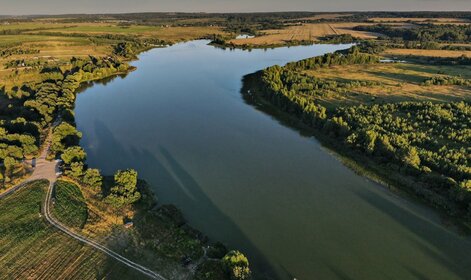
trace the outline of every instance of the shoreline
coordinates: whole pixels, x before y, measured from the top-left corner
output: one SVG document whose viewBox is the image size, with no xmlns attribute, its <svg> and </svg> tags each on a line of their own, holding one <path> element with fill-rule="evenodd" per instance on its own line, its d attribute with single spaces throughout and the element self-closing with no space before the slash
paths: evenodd
<svg viewBox="0 0 471 280">
<path fill-rule="evenodd" d="M 336 140 L 331 138 L 321 131 L 315 128 L 310 127 L 297 118 L 281 110 L 261 96 L 259 85 L 254 84 L 257 76 L 261 74 L 262 70 L 243 76 L 243 86 L 241 90 L 241 95 L 246 103 L 263 112 L 271 116 L 281 124 L 297 131 L 302 135 L 306 137 L 314 137 L 328 153 L 332 155 L 344 165 L 358 175 L 373 182 L 383 189 L 388 191 L 414 203 L 431 209 L 443 220 L 451 223 L 459 234 L 467 235 L 471 235 L 471 223 L 469 219 L 457 217 L 461 212 L 454 208 L 447 210 L 432 204 L 398 180 L 411 180 L 411 178 L 401 175 L 389 173 L 382 167 L 374 167 L 379 165 L 366 156 L 360 153 L 347 148 Z"/>
</svg>

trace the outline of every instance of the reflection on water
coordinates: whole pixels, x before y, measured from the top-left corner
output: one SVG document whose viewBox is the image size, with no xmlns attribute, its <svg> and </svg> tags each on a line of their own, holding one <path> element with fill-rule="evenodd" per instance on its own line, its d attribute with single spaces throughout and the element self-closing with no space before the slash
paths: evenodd
<svg viewBox="0 0 471 280">
<path fill-rule="evenodd" d="M 470 240 L 443 227 L 438 217 L 430 209 L 401 198 L 352 172 L 322 148 L 317 141 L 277 121 L 272 116 L 245 103 L 240 93 L 243 76 L 268 66 L 313 56 L 347 47 L 326 45 L 247 51 L 218 49 L 206 45 L 207 41 L 195 41 L 143 53 L 135 64 L 136 70 L 123 79 L 117 78 L 104 85 L 97 84 L 80 94 L 77 101 L 76 114 L 78 127 L 85 134 L 82 144 L 87 151 L 90 165 L 111 173 L 120 168 L 133 167 L 154 186 L 160 202 L 177 204 L 191 224 L 214 239 L 222 241 L 232 248 L 239 248 L 248 255 L 258 278 L 288 279 L 294 277 L 305 279 L 471 279 Z"/>
</svg>

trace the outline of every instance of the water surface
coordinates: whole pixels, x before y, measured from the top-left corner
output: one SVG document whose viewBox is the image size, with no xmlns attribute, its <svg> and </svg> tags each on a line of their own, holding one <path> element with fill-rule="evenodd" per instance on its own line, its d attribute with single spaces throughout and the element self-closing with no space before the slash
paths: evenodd
<svg viewBox="0 0 471 280">
<path fill-rule="evenodd" d="M 240 93 L 243 76 L 269 66 L 314 56 L 348 47 L 327 45 L 291 47 L 272 50 L 233 51 L 207 47 L 207 41 L 195 41 L 144 53 L 134 65 L 138 68 L 126 77 L 95 85 L 78 96 L 76 111 L 78 127 L 84 134 L 82 145 L 87 150 L 89 164 L 110 174 L 118 169 L 133 167 L 154 187 L 160 202 L 177 204 L 192 225 L 215 240 L 220 240 L 232 248 L 238 248 L 249 256 L 256 278 L 299 279 L 471 279 L 471 242 L 443 226 L 438 216 L 430 209 L 397 196 L 347 169 L 313 138 L 304 136 L 244 102 Z"/>
</svg>

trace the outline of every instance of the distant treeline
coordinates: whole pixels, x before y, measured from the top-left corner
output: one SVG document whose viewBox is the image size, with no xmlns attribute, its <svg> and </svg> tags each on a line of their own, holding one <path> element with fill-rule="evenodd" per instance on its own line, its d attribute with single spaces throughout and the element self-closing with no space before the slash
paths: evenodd
<svg viewBox="0 0 471 280">
<path fill-rule="evenodd" d="M 469 42 L 471 39 L 471 26 L 467 25 L 461 25 L 445 24 L 441 25 L 429 24 L 423 24 L 416 28 L 399 28 L 396 26 L 381 24 L 376 25 L 362 26 L 358 26 L 354 28 L 355 30 L 379 33 L 387 36 L 390 38 L 398 38 L 407 41 L 417 41 L 425 43 L 442 42 Z"/>
</svg>

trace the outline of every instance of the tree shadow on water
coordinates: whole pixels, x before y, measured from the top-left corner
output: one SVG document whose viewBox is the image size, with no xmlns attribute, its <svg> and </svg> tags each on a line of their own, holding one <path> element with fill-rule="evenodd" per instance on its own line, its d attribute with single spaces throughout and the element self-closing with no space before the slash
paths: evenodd
<svg viewBox="0 0 471 280">
<path fill-rule="evenodd" d="M 414 234 L 415 238 L 410 238 L 410 242 L 424 254 L 432 258 L 436 263 L 446 268 L 451 272 L 463 279 L 471 279 L 471 258 L 468 257 L 471 250 L 471 240 L 466 236 L 462 236 L 450 229 L 445 228 L 441 225 L 401 207 L 396 203 L 374 193 L 370 191 L 368 192 L 359 192 L 358 196 L 362 198 L 369 204 L 388 216 L 409 231 Z M 429 271 L 419 271 L 420 267 L 415 267 L 412 272 L 409 264 L 403 264 L 408 271 L 419 279 L 426 279 L 425 274 Z"/>
<path fill-rule="evenodd" d="M 287 279 L 286 274 L 280 276 L 280 267 L 276 270 L 269 263 L 266 258 L 240 229 L 231 218 L 224 214 L 211 200 L 206 194 L 203 189 L 193 177 L 185 168 L 166 148 L 159 146 L 160 155 L 156 155 L 149 150 L 136 148 L 125 148 L 102 121 L 96 120 L 94 126 L 96 137 L 95 148 L 89 153 L 89 157 L 102 169 L 109 173 L 113 172 L 118 169 L 133 168 L 137 170 L 140 177 L 148 181 L 158 198 L 162 198 L 162 203 L 171 203 L 176 205 L 182 212 L 192 226 L 206 234 L 211 240 L 224 242 L 231 249 L 238 249 L 248 256 L 252 269 L 255 274 L 255 279 Z"/>
</svg>

